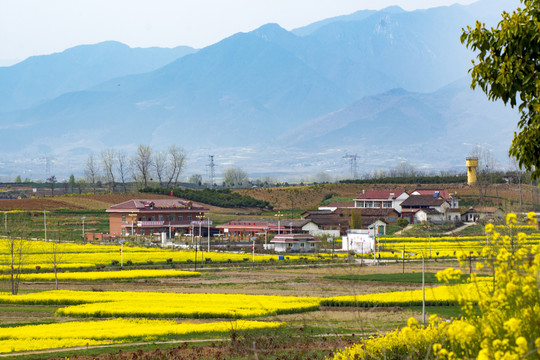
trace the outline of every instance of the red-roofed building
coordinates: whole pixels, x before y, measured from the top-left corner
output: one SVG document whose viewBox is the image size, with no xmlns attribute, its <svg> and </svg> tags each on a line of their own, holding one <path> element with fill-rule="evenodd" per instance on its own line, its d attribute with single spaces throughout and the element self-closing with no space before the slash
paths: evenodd
<svg viewBox="0 0 540 360">
<path fill-rule="evenodd" d="M 409 197 L 408 193 L 402 190 L 366 190 L 359 196 L 354 200 L 355 206 L 357 208 L 392 208 L 401 214 L 401 203 Z"/>
<path fill-rule="evenodd" d="M 459 208 L 459 200 L 453 195 L 449 193 L 445 190 L 429 189 L 417 189 L 410 194 L 411 196 L 418 195 L 423 195 L 436 197 L 440 197 L 447 201 L 449 204 L 451 209 L 455 209 Z"/>
<path fill-rule="evenodd" d="M 301 231 L 303 225 L 304 225 L 309 221 L 301 219 L 303 220 L 280 219 L 281 221 L 272 220 L 268 221 L 264 220 L 244 220 L 230 221 L 226 224 L 215 226 L 219 231 L 220 235 L 234 239 L 250 238 L 262 233 L 289 233 L 297 231 Z"/>
<path fill-rule="evenodd" d="M 158 233 L 163 233 L 170 234 L 172 238 L 176 232 L 186 232 L 192 225 L 192 221 L 198 221 L 197 216 L 206 214 L 209 210 L 198 204 L 193 203 L 189 201 L 172 198 L 173 199 L 140 200 L 142 199 L 131 200 L 118 204 L 112 206 L 106 210 L 110 215 L 110 235 L 122 236 L 123 235 L 150 235 Z"/>
</svg>

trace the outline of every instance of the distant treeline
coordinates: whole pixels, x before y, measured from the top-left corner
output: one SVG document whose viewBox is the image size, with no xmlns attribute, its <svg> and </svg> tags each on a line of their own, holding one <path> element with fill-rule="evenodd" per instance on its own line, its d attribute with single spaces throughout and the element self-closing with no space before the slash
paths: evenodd
<svg viewBox="0 0 540 360">
<path fill-rule="evenodd" d="M 340 183 L 349 184 L 438 184 L 461 183 L 467 183 L 467 178 L 466 174 L 461 176 L 422 176 L 400 177 L 390 177 L 378 178 L 366 179 L 344 180 L 340 181 Z"/>
<path fill-rule="evenodd" d="M 141 190 L 141 192 L 169 195 L 172 191 L 173 196 L 210 205 L 228 208 L 232 208 L 251 207 L 264 209 L 265 208 L 272 209 L 272 207 L 268 201 L 263 201 L 252 198 L 252 197 L 231 192 L 229 189 L 222 189 L 218 190 L 212 189 L 197 190 L 187 189 L 179 189 L 157 188 L 148 187 Z"/>
</svg>

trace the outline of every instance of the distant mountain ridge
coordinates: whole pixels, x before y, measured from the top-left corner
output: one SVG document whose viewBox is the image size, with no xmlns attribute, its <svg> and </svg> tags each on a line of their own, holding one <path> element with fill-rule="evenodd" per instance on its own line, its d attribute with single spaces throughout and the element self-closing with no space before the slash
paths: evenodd
<svg viewBox="0 0 540 360">
<path fill-rule="evenodd" d="M 465 77 L 473 55 L 459 41 L 460 28 L 489 13 L 488 22 L 496 19 L 495 7 L 504 8 L 507 3 L 483 0 L 468 6 L 458 5 L 408 12 L 396 7 L 375 11 L 369 10 L 326 20 L 289 32 L 275 24 L 268 24 L 247 33 L 239 33 L 198 51 L 188 48 L 164 49 L 133 49 L 115 42 L 71 49 L 61 54 L 34 58 L 7 68 L 0 68 L 0 123 L 6 140 L 0 144 L 0 153 L 9 158 L 35 156 L 28 166 L 38 157 L 55 156 L 58 163 L 68 159 L 78 159 L 79 170 L 87 153 L 109 147 L 131 149 L 143 142 L 162 147 L 173 143 L 189 148 L 193 159 L 203 158 L 213 151 L 225 163 L 236 163 L 259 173 L 280 171 L 285 167 L 289 173 L 314 172 L 336 168 L 336 160 L 345 151 L 362 152 L 376 164 L 387 167 L 403 158 L 427 166 L 456 166 L 471 147 L 463 143 L 508 143 L 513 129 L 503 125 L 502 115 L 512 118 L 513 113 L 502 111 L 500 105 L 487 102 L 483 96 L 470 96 Z M 201 161 L 193 160 L 191 171 L 204 173 Z M 12 169 L 22 164 L 8 161 L 6 167 Z M 497 127 L 485 126 L 491 121 L 501 125 Z M 426 147 L 446 149 L 426 152 Z M 481 138 L 477 131 L 485 128 Z M 444 155 L 449 148 L 453 156 Z"/>
<path fill-rule="evenodd" d="M 131 48 L 124 44 L 113 41 L 108 41 L 93 45 L 80 45 L 56 54 L 31 57 L 19 63 L 9 67 L 0 67 L 0 111 L 9 111 L 19 108 L 26 108 L 54 98 L 65 93 L 83 90 L 116 77 L 153 71 L 181 57 L 197 51 L 189 47 L 181 46 L 172 49 L 158 48 Z"/>
</svg>

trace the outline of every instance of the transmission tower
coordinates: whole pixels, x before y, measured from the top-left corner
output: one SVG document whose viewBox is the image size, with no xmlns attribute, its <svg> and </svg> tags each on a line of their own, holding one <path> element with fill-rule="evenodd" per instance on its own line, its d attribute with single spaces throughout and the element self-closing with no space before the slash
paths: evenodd
<svg viewBox="0 0 540 360">
<path fill-rule="evenodd" d="M 209 183 L 211 188 L 215 187 L 214 186 L 215 169 L 214 156 L 215 155 L 209 155 L 209 162 L 208 166 L 209 170 Z"/>
<path fill-rule="evenodd" d="M 357 159 L 360 157 L 356 154 L 352 155 L 346 154 L 346 155 L 342 157 L 345 158 L 349 159 L 351 176 L 354 178 L 352 179 L 356 179 L 358 178 L 357 169 Z"/>
</svg>

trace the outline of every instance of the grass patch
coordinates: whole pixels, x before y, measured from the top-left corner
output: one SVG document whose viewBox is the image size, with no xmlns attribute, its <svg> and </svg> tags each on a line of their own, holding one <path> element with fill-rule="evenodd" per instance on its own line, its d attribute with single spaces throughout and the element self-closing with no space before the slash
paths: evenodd
<svg viewBox="0 0 540 360">
<path fill-rule="evenodd" d="M 422 272 L 415 272 L 413 273 L 402 273 L 380 274 L 367 274 L 363 275 L 353 274 L 340 275 L 324 276 L 323 279 L 331 280 L 350 281 L 367 281 L 397 283 L 413 283 L 415 284 L 422 283 Z M 435 284 L 439 283 L 436 277 L 436 273 L 430 272 L 426 272 L 425 275 L 424 282 L 430 284 Z M 469 277 L 468 273 L 461 276 L 461 280 L 456 282 L 459 283 L 465 281 Z M 477 274 L 478 277 L 489 276 L 484 274 Z"/>
<path fill-rule="evenodd" d="M 382 274 L 372 274 L 360 275 L 354 274 L 338 275 L 326 276 L 322 278 L 330 280 L 351 281 L 368 281 L 379 282 L 402 283 L 422 283 L 422 273 L 418 273 L 404 273 Z M 425 283 L 439 283 L 435 276 L 435 273 L 427 272 L 425 274 Z"/>
<path fill-rule="evenodd" d="M 426 322 L 430 314 L 435 314 L 442 318 L 458 318 L 462 316 L 462 311 L 460 307 L 461 306 L 454 305 L 450 306 L 426 306 Z M 405 308 L 418 312 L 422 312 L 422 306 L 412 306 Z"/>
</svg>

